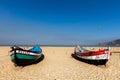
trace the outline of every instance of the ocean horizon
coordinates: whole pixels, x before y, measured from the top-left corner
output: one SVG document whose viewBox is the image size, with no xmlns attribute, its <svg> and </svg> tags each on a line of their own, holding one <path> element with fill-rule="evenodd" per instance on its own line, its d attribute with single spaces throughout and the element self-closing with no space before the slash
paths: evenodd
<svg viewBox="0 0 120 80">
<path fill-rule="evenodd" d="M 47 47 L 45 46 L 50 47 L 75 47 L 75 45 L 43 45 L 37 44 L 38 46 L 45 47 L 43 46 Z M 109 47 L 107 46 L 95 45 L 81 45 L 79 46 L 86 47 Z M 24 46 L 22 47 L 26 46 L 31 47 L 36 45 L 0 45 L 1 46 Z M 120 47 L 120 46 L 109 46 L 112 47 Z"/>
</svg>

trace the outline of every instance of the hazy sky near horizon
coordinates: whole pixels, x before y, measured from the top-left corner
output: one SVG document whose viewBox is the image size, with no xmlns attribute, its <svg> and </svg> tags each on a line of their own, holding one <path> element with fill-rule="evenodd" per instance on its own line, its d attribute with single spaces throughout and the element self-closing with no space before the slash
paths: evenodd
<svg viewBox="0 0 120 80">
<path fill-rule="evenodd" d="M 64 45 L 62 44 L 68 45 L 72 45 L 78 43 L 84 45 L 96 44 L 100 42 L 107 41 L 120 38 L 120 1 L 118 0 L 0 0 L 0 45 L 5 45 L 10 44 L 8 45 L 27 44 L 39 44 L 43 45 L 44 44 L 49 45 L 53 44 L 54 45 Z"/>
</svg>

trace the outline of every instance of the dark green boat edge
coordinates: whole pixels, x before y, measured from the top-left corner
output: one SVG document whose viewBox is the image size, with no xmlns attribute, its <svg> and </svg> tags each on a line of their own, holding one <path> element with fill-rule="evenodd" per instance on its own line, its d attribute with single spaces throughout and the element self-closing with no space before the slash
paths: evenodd
<svg viewBox="0 0 120 80">
<path fill-rule="evenodd" d="M 22 59 L 21 57 L 21 59 L 17 57 L 15 61 L 15 58 L 13 58 L 11 57 L 16 55 L 15 54 L 11 54 L 10 56 L 12 61 L 15 65 L 22 66 L 24 66 L 36 63 L 37 61 L 38 63 L 40 59 L 40 62 L 43 58 L 45 56 L 41 53 L 39 54 L 42 54 L 37 56 L 31 55 L 29 55 L 16 53 L 17 56 L 17 54 L 27 56 L 32 56 L 36 58 L 30 59 Z"/>
</svg>

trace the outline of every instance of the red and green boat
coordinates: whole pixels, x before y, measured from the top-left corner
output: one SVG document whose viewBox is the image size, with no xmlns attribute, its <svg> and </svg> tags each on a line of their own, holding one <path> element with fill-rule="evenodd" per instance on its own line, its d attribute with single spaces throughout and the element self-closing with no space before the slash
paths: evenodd
<svg viewBox="0 0 120 80">
<path fill-rule="evenodd" d="M 74 50 L 74 55 L 80 59 L 80 60 L 85 62 L 94 64 L 98 65 L 102 65 L 106 64 L 106 63 L 109 59 L 112 54 L 112 52 L 110 52 L 110 47 L 106 49 L 100 50 L 100 49 L 97 51 L 90 51 L 83 48 L 78 45 L 77 44 Z"/>
</svg>

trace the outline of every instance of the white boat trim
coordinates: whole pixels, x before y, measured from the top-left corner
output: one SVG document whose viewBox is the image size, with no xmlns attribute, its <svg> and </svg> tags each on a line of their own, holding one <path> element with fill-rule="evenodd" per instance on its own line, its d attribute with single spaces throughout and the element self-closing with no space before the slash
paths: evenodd
<svg viewBox="0 0 120 80">
<path fill-rule="evenodd" d="M 96 60 L 109 59 L 110 57 L 110 55 L 108 54 L 104 54 L 92 56 L 80 56 L 77 54 L 75 55 L 78 57 L 84 59 L 92 60 Z"/>
<path fill-rule="evenodd" d="M 16 50 L 16 53 L 23 54 L 34 55 L 38 55 L 36 56 L 41 55 L 42 55 L 42 53 L 38 53 L 40 54 L 36 53 L 29 52 L 18 50 Z M 9 53 L 11 54 L 10 55 L 14 54 L 14 51 L 13 51 Z"/>
</svg>

